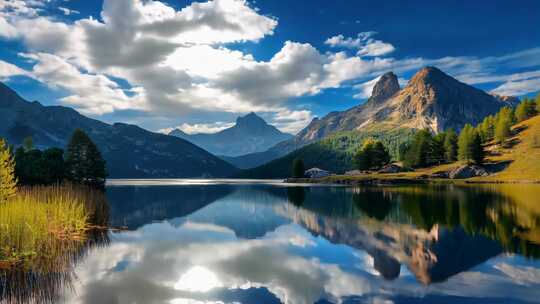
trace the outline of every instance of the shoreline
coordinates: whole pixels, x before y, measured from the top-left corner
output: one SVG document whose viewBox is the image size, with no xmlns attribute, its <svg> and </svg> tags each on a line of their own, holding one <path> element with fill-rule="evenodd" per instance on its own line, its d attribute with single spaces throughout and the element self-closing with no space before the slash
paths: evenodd
<svg viewBox="0 0 540 304">
<path fill-rule="evenodd" d="M 332 184 L 356 186 L 369 185 L 411 185 L 434 184 L 540 184 L 540 180 L 503 180 L 479 178 L 458 179 L 440 178 L 423 178 L 411 176 L 398 176 L 389 174 L 388 176 L 380 176 L 382 175 L 373 176 L 368 175 L 362 176 L 353 176 L 337 175 L 321 178 L 289 178 L 283 179 L 284 183 L 294 183 L 327 184 Z"/>
</svg>

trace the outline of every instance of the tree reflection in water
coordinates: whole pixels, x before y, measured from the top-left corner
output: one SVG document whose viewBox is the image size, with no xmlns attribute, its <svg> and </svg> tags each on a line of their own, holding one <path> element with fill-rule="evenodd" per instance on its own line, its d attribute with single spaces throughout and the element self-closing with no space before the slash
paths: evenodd
<svg viewBox="0 0 540 304">
<path fill-rule="evenodd" d="M 426 284 L 443 281 L 451 276 L 481 263 L 503 252 L 514 253 L 533 258 L 540 258 L 540 244 L 537 240 L 540 230 L 540 212 L 524 211 L 520 202 L 493 187 L 481 186 L 401 186 L 397 187 L 368 187 L 345 190 L 338 194 L 314 188 L 306 190 L 304 203 L 295 210 L 289 208 L 281 212 L 316 235 L 322 235 L 333 243 L 344 244 L 366 251 L 374 258 L 374 266 L 385 279 L 393 279 L 399 277 L 399 263 L 406 264 L 416 276 L 418 280 Z M 338 201 L 327 196 L 342 197 Z M 329 210 L 328 205 L 335 207 Z"/>
</svg>

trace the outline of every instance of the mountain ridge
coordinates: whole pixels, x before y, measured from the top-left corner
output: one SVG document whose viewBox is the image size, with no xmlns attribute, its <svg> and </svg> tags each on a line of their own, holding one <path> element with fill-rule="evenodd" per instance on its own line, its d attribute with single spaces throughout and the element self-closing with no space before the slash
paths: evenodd
<svg viewBox="0 0 540 304">
<path fill-rule="evenodd" d="M 234 159 L 234 157 L 248 154 L 262 152 L 279 143 L 292 138 L 292 135 L 280 131 L 275 127 L 270 125 L 255 113 L 252 112 L 244 116 L 238 117 L 234 126 L 215 133 L 204 133 L 188 134 L 179 129 L 175 129 L 168 134 L 170 135 L 182 138 L 191 142 L 216 155 L 224 156 L 226 158 Z"/>
<path fill-rule="evenodd" d="M 44 106 L 38 102 L 28 102 L 6 85 L 0 82 L 0 118 L 4 121 L 0 126 L 0 137 L 6 138 L 10 144 L 20 145 L 26 137 L 31 136 L 35 145 L 40 148 L 53 147 L 65 148 L 73 131 L 77 128 L 83 129 L 98 146 L 107 162 L 107 169 L 111 178 L 140 178 L 189 177 L 228 177 L 238 169 L 228 163 L 185 140 L 178 138 L 148 131 L 137 126 L 121 123 L 108 124 L 82 115 L 70 107 L 58 106 Z"/>
<path fill-rule="evenodd" d="M 336 111 L 329 113 L 323 117 L 313 119 L 310 124 L 298 133 L 293 139 L 282 142 L 266 151 L 257 155 L 257 165 L 261 165 L 285 156 L 294 151 L 338 133 L 351 131 L 365 133 L 403 129 L 422 129 L 427 128 L 436 133 L 451 127 L 459 131 L 466 123 L 477 124 L 487 115 L 494 114 L 503 106 L 515 106 L 520 100 L 514 97 L 491 95 L 481 90 L 461 82 L 435 67 L 426 67 L 421 69 L 413 76 L 405 87 L 399 89 L 397 77 L 394 73 L 389 72 L 382 75 L 373 88 L 371 97 L 364 103 L 344 111 Z M 236 159 L 237 162 L 254 157 L 253 155 L 247 155 Z"/>
</svg>

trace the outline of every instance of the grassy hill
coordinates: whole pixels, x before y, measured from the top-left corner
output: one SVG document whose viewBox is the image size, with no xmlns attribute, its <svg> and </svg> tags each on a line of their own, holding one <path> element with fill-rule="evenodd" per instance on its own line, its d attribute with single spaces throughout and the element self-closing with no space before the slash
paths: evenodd
<svg viewBox="0 0 540 304">
<path fill-rule="evenodd" d="M 487 153 L 485 163 L 493 167 L 500 167 L 502 170 L 487 177 L 474 177 L 465 181 L 477 182 L 496 183 L 500 182 L 509 183 L 540 183 L 540 115 L 536 116 L 518 124 L 513 127 L 513 136 L 508 140 L 508 144 L 504 147 L 492 142 L 485 146 Z M 405 180 L 412 182 L 417 179 L 423 176 L 429 176 L 436 172 L 449 171 L 464 164 L 463 161 L 425 168 L 420 168 L 413 172 L 408 172 L 393 174 L 380 174 L 376 173 L 357 176 L 332 176 L 323 180 L 327 182 L 346 183 L 355 183 L 355 181 L 384 180 L 388 181 Z M 449 182 L 464 182 L 463 180 L 431 179 L 432 181 Z"/>
<path fill-rule="evenodd" d="M 495 162 L 509 162 L 508 167 L 502 171 L 493 175 L 488 178 L 489 180 L 510 181 L 540 181 L 540 115 L 536 116 L 518 124 L 513 129 L 515 135 L 509 141 L 511 146 L 507 148 L 503 148 L 493 145 L 487 148 L 491 153 L 488 159 Z"/>
<path fill-rule="evenodd" d="M 246 178 L 284 178 L 289 176 L 291 171 L 292 163 L 295 158 L 300 158 L 304 161 L 306 168 L 317 167 L 339 174 L 353 169 L 352 157 L 355 152 L 363 143 L 367 138 L 373 138 L 382 141 L 388 149 L 394 159 L 398 159 L 399 146 L 410 139 L 414 132 L 412 129 L 396 129 L 387 131 L 373 131 L 365 132 L 351 131 L 339 132 L 324 139 L 294 151 L 280 158 L 258 167 L 240 172 L 239 177 Z"/>
</svg>

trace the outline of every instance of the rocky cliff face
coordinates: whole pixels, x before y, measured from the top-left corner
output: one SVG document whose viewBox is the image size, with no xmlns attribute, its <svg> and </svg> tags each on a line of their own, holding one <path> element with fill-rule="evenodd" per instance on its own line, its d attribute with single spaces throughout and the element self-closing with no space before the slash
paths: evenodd
<svg viewBox="0 0 540 304">
<path fill-rule="evenodd" d="M 179 130 L 173 130 L 169 135 L 176 136 L 187 140 L 195 144 L 216 155 L 229 156 L 236 156 L 260 152 L 264 151 L 278 143 L 292 138 L 294 136 L 282 132 L 273 126 L 268 124 L 260 117 L 253 112 L 242 117 L 238 117 L 234 126 L 216 133 L 210 134 L 187 134 Z"/>
<path fill-rule="evenodd" d="M 65 148 L 73 131 L 77 128 L 84 130 L 98 146 L 107 162 L 107 169 L 110 177 L 123 178 L 164 177 L 222 177 L 229 176 L 236 171 L 234 167 L 196 146 L 182 139 L 148 131 L 133 125 L 119 123 L 112 125 L 83 116 L 71 108 L 58 106 L 44 106 L 37 102 L 28 102 L 24 100 L 8 87 L 0 83 L 0 133 L 0 137 L 6 138 L 10 144 L 20 145 L 25 137 L 31 136 L 35 145 L 40 148 L 53 147 Z"/>
<path fill-rule="evenodd" d="M 397 93 L 400 89 L 397 76 L 393 72 L 389 72 L 382 75 L 373 88 L 371 98 L 367 101 L 370 103 L 378 104 L 385 101 Z"/>
<path fill-rule="evenodd" d="M 292 140 L 290 145 L 297 147 L 320 139 L 338 131 L 400 128 L 405 127 L 419 129 L 427 128 L 435 132 L 439 132 L 449 128 L 460 130 L 466 123 L 477 124 L 487 115 L 496 113 L 503 106 L 514 106 L 519 101 L 516 97 L 498 96 L 493 96 L 466 84 L 462 83 L 434 67 L 426 67 L 417 72 L 411 79 L 405 88 L 400 90 L 396 75 L 390 72 L 383 75 L 373 88 L 372 95 L 366 103 L 342 112 L 333 112 L 320 119 L 315 119 Z"/>
</svg>

